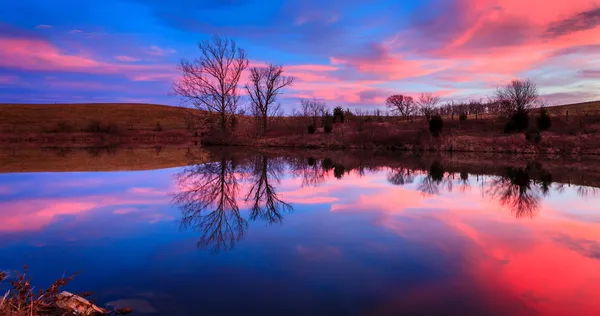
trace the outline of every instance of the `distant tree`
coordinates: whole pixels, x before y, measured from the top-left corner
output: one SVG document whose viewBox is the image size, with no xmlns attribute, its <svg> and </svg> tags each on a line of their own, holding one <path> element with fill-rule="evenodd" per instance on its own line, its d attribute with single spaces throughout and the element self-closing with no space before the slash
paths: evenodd
<svg viewBox="0 0 600 316">
<path fill-rule="evenodd" d="M 399 95 L 392 95 L 386 99 L 386 105 L 393 111 L 397 113 L 403 117 L 408 120 L 409 116 L 414 112 L 415 108 L 415 104 L 413 98 L 409 96 Z"/>
<path fill-rule="evenodd" d="M 268 119 L 273 116 L 281 115 L 281 111 L 280 104 L 274 104 L 284 88 L 293 84 L 294 78 L 292 77 L 283 76 L 283 67 L 276 65 L 270 64 L 265 67 L 254 67 L 250 68 L 250 80 L 245 87 L 250 99 L 252 110 L 256 118 L 260 120 L 262 134 L 266 133 L 268 126 Z"/>
<path fill-rule="evenodd" d="M 536 85 L 531 80 L 521 80 L 515 79 L 508 84 L 502 87 L 499 87 L 496 91 L 496 101 L 501 105 L 503 113 L 507 116 L 511 116 L 518 112 L 523 112 L 527 113 L 530 109 L 537 107 L 540 103 L 539 93 Z"/>
<path fill-rule="evenodd" d="M 417 105 L 421 114 L 425 117 L 428 122 L 436 109 L 436 105 L 439 103 L 440 97 L 436 96 L 431 93 L 422 93 L 419 97 L 418 102 L 417 100 Z"/>
<path fill-rule="evenodd" d="M 300 102 L 301 103 L 300 116 L 304 117 L 305 119 L 316 128 L 317 126 L 318 119 L 324 115 L 326 106 L 324 102 L 316 99 L 301 99 Z"/>
<path fill-rule="evenodd" d="M 333 119 L 334 123 L 337 122 L 343 123 L 345 120 L 344 110 L 339 106 L 337 107 L 335 107 L 333 113 Z"/>
<path fill-rule="evenodd" d="M 238 84 L 242 73 L 248 66 L 245 50 L 237 47 L 235 41 L 215 36 L 208 40 L 203 40 L 198 45 L 201 55 L 192 61 L 182 59 L 178 67 L 182 72 L 182 77 L 174 83 L 173 95 L 181 97 L 184 103 L 189 103 L 197 109 L 209 112 L 210 115 L 200 114 L 195 111 L 189 111 L 188 114 L 193 116 L 197 120 L 201 120 L 216 114 L 219 119 L 219 125 L 223 131 L 227 128 L 228 118 L 237 113 L 239 101 Z"/>
<path fill-rule="evenodd" d="M 478 100 L 470 100 L 467 106 L 468 106 L 468 112 L 471 114 L 475 114 L 475 119 L 477 119 L 479 118 L 479 114 L 483 112 L 484 104 L 482 101 Z"/>
</svg>

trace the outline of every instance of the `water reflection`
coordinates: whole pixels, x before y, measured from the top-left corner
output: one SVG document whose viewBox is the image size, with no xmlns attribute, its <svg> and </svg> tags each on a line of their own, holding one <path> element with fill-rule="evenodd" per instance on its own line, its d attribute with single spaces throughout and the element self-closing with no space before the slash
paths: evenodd
<svg viewBox="0 0 600 316">
<path fill-rule="evenodd" d="M 349 165 L 328 157 L 323 158 L 256 154 L 235 157 L 221 151 L 186 167 L 177 175 L 178 191 L 173 197 L 173 203 L 181 209 L 181 228 L 194 230 L 201 235 L 197 247 L 217 253 L 230 250 L 241 240 L 250 221 L 263 221 L 270 224 L 281 223 L 285 215 L 293 210 L 293 206 L 278 194 L 282 178 L 286 175 L 292 179 L 300 179 L 301 187 L 316 187 L 333 178 L 341 180 L 350 173 L 362 178 L 367 171 L 387 170 L 387 182 L 396 186 L 407 186 L 412 185 L 426 197 L 450 193 L 456 189 L 461 193 L 470 192 L 472 185 L 478 185 L 483 196 L 495 201 L 508 210 L 517 218 L 533 218 L 538 216 L 542 199 L 549 196 L 551 191 L 559 194 L 564 191 L 565 184 L 553 182 L 553 175 L 538 162 L 529 163 L 524 167 L 510 167 L 498 168 L 493 175 L 471 174 L 468 168 L 447 167 L 443 161 L 437 160 L 427 163 L 420 161 L 409 166 L 400 165 L 382 166 L 364 159 Z M 580 186 L 576 191 L 581 196 L 595 194 L 596 188 Z M 248 211 L 247 218 L 239 211 L 241 202 Z"/>
<path fill-rule="evenodd" d="M 291 211 L 293 206 L 281 200 L 277 195 L 275 185 L 279 184 L 282 176 L 285 170 L 285 163 L 284 159 L 280 157 L 276 158 L 269 158 L 264 155 L 257 155 L 250 164 L 251 178 L 251 186 L 244 200 L 252 202 L 250 219 L 253 220 L 259 219 L 266 220 L 269 224 L 281 222 L 283 218 L 282 213 Z"/>
<path fill-rule="evenodd" d="M 282 222 L 284 213 L 293 211 L 292 206 L 284 201 L 278 196 L 276 187 L 280 182 L 285 169 L 285 159 L 280 157 L 273 158 L 262 155 L 257 155 L 245 160 L 238 161 L 222 152 L 215 161 L 207 162 L 199 162 L 187 167 L 177 175 L 178 191 L 173 197 L 172 203 L 180 208 L 182 216 L 181 221 L 181 227 L 185 229 L 191 229 L 201 234 L 197 244 L 199 248 L 209 250 L 214 253 L 225 252 L 233 249 L 236 243 L 241 240 L 248 225 L 248 220 L 241 215 L 238 203 L 238 199 L 242 185 L 248 183 L 246 193 L 242 193 L 245 202 L 249 203 L 250 212 L 249 221 L 264 220 L 270 224 Z"/>
<path fill-rule="evenodd" d="M 237 241 L 241 239 L 248 222 L 241 216 L 236 198 L 239 189 L 239 185 L 236 173 L 236 166 L 234 161 L 222 157 L 218 160 L 212 162 L 195 164 L 187 167 L 180 173 L 176 175 L 179 191 L 173 197 L 173 202 L 181 209 L 181 227 L 199 232 L 201 236 L 197 244 L 199 248 L 208 249 L 215 253 L 232 249 Z"/>
</svg>

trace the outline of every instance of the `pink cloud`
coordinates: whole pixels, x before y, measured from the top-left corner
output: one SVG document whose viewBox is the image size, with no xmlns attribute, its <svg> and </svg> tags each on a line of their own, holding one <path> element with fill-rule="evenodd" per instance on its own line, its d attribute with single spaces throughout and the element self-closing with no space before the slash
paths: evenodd
<svg viewBox="0 0 600 316">
<path fill-rule="evenodd" d="M 115 56 L 115 59 L 120 61 L 127 62 L 136 62 L 141 60 L 138 58 L 128 56 L 124 56 L 120 55 L 121 56 Z"/>
<path fill-rule="evenodd" d="M 51 25 L 41 24 L 39 25 L 38 25 L 34 28 L 39 29 L 45 29 L 52 28 L 52 26 Z"/>
<path fill-rule="evenodd" d="M 171 65 L 131 65 L 117 64 L 100 61 L 92 57 L 69 54 L 62 53 L 58 48 L 45 40 L 37 39 L 0 37 L 0 67 L 19 69 L 30 71 L 50 71 L 73 72 L 81 72 L 97 74 L 103 74 L 124 75 L 135 81 L 155 81 L 170 80 L 176 76 L 176 69 Z"/>
<path fill-rule="evenodd" d="M 153 45 L 153 47 L 152 45 L 148 51 L 148 54 L 158 56 L 164 56 L 170 54 L 176 53 L 176 50 L 168 48 L 163 48 Z"/>
</svg>

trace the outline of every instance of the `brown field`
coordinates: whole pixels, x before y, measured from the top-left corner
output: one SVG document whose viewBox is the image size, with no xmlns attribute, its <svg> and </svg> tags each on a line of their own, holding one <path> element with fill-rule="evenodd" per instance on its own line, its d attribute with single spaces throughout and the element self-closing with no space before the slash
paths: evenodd
<svg viewBox="0 0 600 316">
<path fill-rule="evenodd" d="M 186 130 L 186 125 L 182 117 L 182 108 L 170 106 L 151 104 L 117 103 L 102 103 L 92 104 L 0 104 L 0 133 L 46 133 L 58 131 L 60 123 L 66 123 L 73 132 L 85 130 L 93 120 L 105 124 L 115 124 L 119 130 L 126 130 L 149 131 L 155 129 L 158 122 L 164 130 Z"/>
<path fill-rule="evenodd" d="M 351 117 L 344 123 L 335 123 L 332 134 L 325 134 L 321 128 L 313 135 L 307 133 L 308 124 L 303 118 L 293 117 L 274 118 L 270 121 L 268 134 L 257 138 L 255 122 L 248 116 L 239 117 L 234 133 L 224 136 L 220 132 L 212 133 L 210 137 L 201 137 L 203 144 L 235 145 L 269 147 L 383 149 L 388 150 L 529 153 L 540 153 L 558 155 L 600 154 L 600 101 L 552 107 L 548 109 L 552 117 L 552 128 L 544 133 L 540 143 L 536 145 L 527 142 L 523 134 L 503 134 L 506 119 L 493 114 L 479 115 L 476 120 L 473 114 L 465 121 L 459 121 L 456 115 L 453 120 L 446 116 L 441 137 L 435 138 L 430 135 L 426 121 L 421 117 L 415 117 L 407 121 L 397 116 L 365 117 Z M 35 143 L 56 146 L 75 144 L 114 144 L 118 143 L 156 145 L 173 143 L 192 144 L 201 139 L 191 138 L 185 123 L 183 109 L 169 106 L 146 104 L 0 104 L 0 143 Z M 114 130 L 109 127 L 109 132 L 99 133 L 83 132 L 93 120 L 107 127 L 115 126 Z M 535 113 L 532 113 L 529 126 L 535 126 Z M 160 131 L 156 131 L 157 123 L 162 127 Z"/>
</svg>

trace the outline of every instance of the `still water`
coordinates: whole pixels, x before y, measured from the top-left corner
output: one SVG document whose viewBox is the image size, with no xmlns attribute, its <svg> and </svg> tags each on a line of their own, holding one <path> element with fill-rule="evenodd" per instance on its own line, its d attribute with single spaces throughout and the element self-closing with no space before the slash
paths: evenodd
<svg viewBox="0 0 600 316">
<path fill-rule="evenodd" d="M 591 168 L 529 159 L 440 157 L 364 157 L 358 154 L 330 153 L 244 153 L 215 150 L 207 154 L 186 151 L 186 161 L 152 165 L 134 158 L 126 168 L 111 168 L 110 154 L 96 154 L 61 164 L 56 162 L 70 157 L 63 152 L 45 152 L 36 168 L 4 168 L 0 176 L 0 270 L 15 271 L 27 263 L 35 284 L 44 286 L 66 273 L 80 273 L 65 289 L 74 292 L 94 291 L 97 304 L 134 307 L 136 314 L 171 315 L 219 315 L 240 314 L 283 315 L 384 315 L 417 314 L 546 315 L 598 315 L 600 311 L 600 192 L 594 187 L 600 180 Z M 100 172 L 92 166 L 110 165 Z"/>
</svg>

